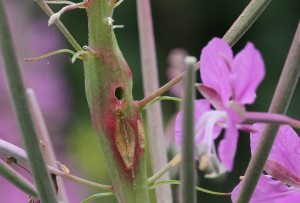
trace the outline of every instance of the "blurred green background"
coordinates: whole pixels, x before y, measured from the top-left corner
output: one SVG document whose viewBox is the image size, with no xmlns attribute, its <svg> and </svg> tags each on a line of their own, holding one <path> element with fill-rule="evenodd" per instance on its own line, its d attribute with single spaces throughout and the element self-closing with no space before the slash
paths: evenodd
<svg viewBox="0 0 300 203">
<path fill-rule="evenodd" d="M 183 48 L 191 55 L 199 57 L 201 50 L 212 37 L 222 37 L 249 2 L 249 0 L 224 0 L 220 1 L 212 0 L 163 0 L 151 0 L 157 52 L 160 82 L 161 86 L 167 82 L 166 71 L 168 53 L 175 48 Z M 256 103 L 247 110 L 260 111 L 267 111 L 292 40 L 300 15 L 300 0 L 291 1 L 273 1 L 245 35 L 233 48 L 236 53 L 245 46 L 246 42 L 251 41 L 262 53 L 266 66 L 266 77 L 258 91 Z M 72 121 L 66 130 L 65 137 L 67 135 L 69 155 L 76 163 L 77 170 L 81 171 L 83 177 L 105 184 L 109 184 L 109 178 L 103 162 L 103 156 L 100 151 L 98 143 L 92 129 L 90 118 L 84 91 L 83 63 L 78 60 L 75 64 L 70 64 L 68 55 L 66 57 L 64 70 L 68 77 L 69 82 L 72 88 L 72 96 L 73 108 Z M 142 80 L 140 60 L 136 8 L 135 1 L 126 0 L 114 12 L 115 24 L 125 25 L 125 29 L 116 29 L 116 33 L 119 45 L 133 73 L 134 86 L 133 93 L 135 100 L 143 98 Z M 201 180 L 200 186 L 211 190 L 223 192 L 230 192 L 239 181 L 239 176 L 243 175 L 250 157 L 249 138 L 248 134 L 241 134 L 237 152 L 234 171 L 221 181 L 215 181 Z M 87 20 L 85 11 L 79 9 L 62 14 L 62 21 L 81 45 L 87 45 Z M 293 117 L 300 119 L 300 91 L 298 86 L 293 99 L 288 114 Z M 165 126 L 171 117 L 178 109 L 177 103 L 167 102 L 162 102 Z M 231 202 L 229 197 L 220 197 L 198 193 L 199 202 Z M 48 19 L 34 1 L 28 1 L 34 8 L 36 17 L 44 19 L 46 24 Z M 116 202 L 115 198 L 105 198 L 94 202 Z M 85 196 L 98 192 L 96 190 L 85 188 L 90 191 Z M 62 48 L 72 48 L 65 39 L 65 44 Z M 61 6 L 53 6 L 56 12 Z M 174 186 L 174 195 L 176 198 L 176 190 Z"/>
</svg>

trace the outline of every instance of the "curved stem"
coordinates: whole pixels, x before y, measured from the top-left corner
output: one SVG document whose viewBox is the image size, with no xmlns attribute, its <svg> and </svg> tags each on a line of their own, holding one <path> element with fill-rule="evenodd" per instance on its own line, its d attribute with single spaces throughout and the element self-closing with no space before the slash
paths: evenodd
<svg viewBox="0 0 300 203">
<path fill-rule="evenodd" d="M 73 55 L 77 54 L 73 51 L 68 49 L 59 49 L 61 50 L 54 51 L 40 56 L 31 58 L 24 58 L 25 61 L 34 61 L 46 58 L 57 54 L 64 53 L 69 53 Z"/>
</svg>

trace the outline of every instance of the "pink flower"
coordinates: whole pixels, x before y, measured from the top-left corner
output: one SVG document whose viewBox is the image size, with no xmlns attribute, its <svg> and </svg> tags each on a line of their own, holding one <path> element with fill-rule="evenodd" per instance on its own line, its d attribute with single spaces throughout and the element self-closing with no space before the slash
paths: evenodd
<svg viewBox="0 0 300 203">
<path fill-rule="evenodd" d="M 300 140 L 298 136 L 292 128 L 285 125 L 280 127 L 278 134 L 274 143 L 270 154 L 267 162 L 265 166 L 265 170 L 269 175 L 261 175 L 257 186 L 251 199 L 251 203 L 264 203 L 271 202 L 275 203 L 290 202 L 300 202 L 300 176 L 299 178 L 300 170 Z M 254 126 L 259 130 L 255 133 L 251 133 L 251 153 L 253 154 L 255 150 L 263 130 L 263 124 L 255 124 Z M 232 193 L 232 201 L 235 202 L 236 198 L 241 186 L 242 180 L 234 189 Z"/>
<path fill-rule="evenodd" d="M 206 100 L 201 100 L 195 101 L 195 144 L 199 146 L 204 146 L 204 154 L 215 159 L 218 164 L 219 162 L 214 144 L 214 140 L 219 137 L 222 128 L 226 128 L 224 139 L 220 143 L 218 149 L 220 160 L 228 171 L 232 171 L 235 153 L 238 140 L 238 129 L 243 129 L 249 126 L 239 124 L 243 119 L 245 109 L 244 105 L 251 104 L 255 101 L 256 94 L 255 93 L 258 86 L 264 77 L 265 73 L 263 60 L 258 50 L 256 50 L 252 43 L 248 43 L 245 48 L 234 57 L 231 49 L 226 42 L 218 38 L 213 38 L 202 51 L 200 62 L 201 66 L 200 73 L 203 84 L 198 84 L 197 87 Z M 182 130 L 181 125 L 182 114 L 179 112 L 175 129 L 177 144 L 181 145 Z M 221 165 L 218 170 L 210 175 L 214 176 L 224 172 Z M 214 109 L 209 106 L 212 105 Z"/>
</svg>

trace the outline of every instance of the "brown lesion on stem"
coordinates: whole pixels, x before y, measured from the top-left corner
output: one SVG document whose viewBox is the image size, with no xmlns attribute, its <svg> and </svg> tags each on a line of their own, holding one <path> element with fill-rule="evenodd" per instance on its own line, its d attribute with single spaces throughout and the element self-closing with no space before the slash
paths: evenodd
<svg viewBox="0 0 300 203">
<path fill-rule="evenodd" d="M 115 134 L 116 142 L 116 146 L 121 156 L 125 166 L 128 169 L 132 169 L 134 163 L 134 159 L 135 145 L 136 145 L 135 140 L 134 133 L 129 133 L 132 132 L 132 129 L 128 129 L 131 127 L 126 123 L 123 112 L 118 109 L 116 111 L 117 122 L 116 127 L 116 136 Z"/>
</svg>

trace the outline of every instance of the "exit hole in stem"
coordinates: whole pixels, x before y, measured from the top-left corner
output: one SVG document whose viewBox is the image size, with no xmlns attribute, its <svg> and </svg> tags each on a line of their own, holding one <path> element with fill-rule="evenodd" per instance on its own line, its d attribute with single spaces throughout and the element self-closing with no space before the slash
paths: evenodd
<svg viewBox="0 0 300 203">
<path fill-rule="evenodd" d="M 125 98 L 124 89 L 121 87 L 119 87 L 115 89 L 115 95 L 116 99 L 120 101 L 124 99 Z"/>
</svg>

